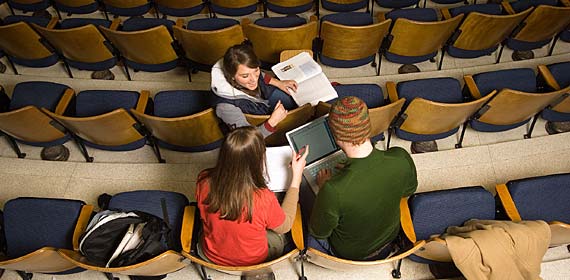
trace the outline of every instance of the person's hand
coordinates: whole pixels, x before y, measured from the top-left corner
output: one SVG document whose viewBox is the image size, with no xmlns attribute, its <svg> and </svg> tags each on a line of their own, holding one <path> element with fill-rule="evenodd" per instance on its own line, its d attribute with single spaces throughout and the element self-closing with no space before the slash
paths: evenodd
<svg viewBox="0 0 570 280">
<path fill-rule="evenodd" d="M 276 83 L 276 87 L 277 87 L 284 92 L 289 95 L 297 91 L 298 85 L 296 81 L 294 80 L 284 80 Z"/>
<path fill-rule="evenodd" d="M 319 188 L 320 190 L 324 185 L 332 176 L 332 172 L 330 169 L 326 168 L 319 170 L 317 174 L 316 181 Z"/>
<path fill-rule="evenodd" d="M 284 107 L 281 102 L 282 101 L 278 101 L 272 113 L 267 121 L 271 127 L 276 127 L 278 123 L 282 121 L 286 117 L 288 112 Z"/>
<path fill-rule="evenodd" d="M 292 152 L 292 159 L 291 163 L 292 173 L 293 174 L 291 187 L 299 187 L 301 182 L 302 178 L 303 171 L 306 165 L 306 159 L 309 153 L 309 147 L 308 145 L 303 148 L 297 154 L 293 149 Z"/>
</svg>

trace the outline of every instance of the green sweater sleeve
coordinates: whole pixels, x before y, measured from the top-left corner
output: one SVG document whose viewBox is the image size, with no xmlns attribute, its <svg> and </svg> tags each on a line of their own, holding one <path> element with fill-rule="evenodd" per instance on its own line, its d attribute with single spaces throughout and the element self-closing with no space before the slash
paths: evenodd
<svg viewBox="0 0 570 280">
<path fill-rule="evenodd" d="M 311 216 L 309 226 L 309 231 L 312 236 L 319 239 L 324 239 L 329 237 L 333 231 L 338 225 L 340 217 L 339 208 L 339 200 L 336 192 L 328 181 L 321 189 L 316 197 Z"/>
</svg>

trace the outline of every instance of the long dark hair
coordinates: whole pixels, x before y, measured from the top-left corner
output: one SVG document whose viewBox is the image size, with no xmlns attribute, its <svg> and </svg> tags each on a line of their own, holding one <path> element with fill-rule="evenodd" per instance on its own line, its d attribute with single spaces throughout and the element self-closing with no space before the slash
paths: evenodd
<svg viewBox="0 0 570 280">
<path fill-rule="evenodd" d="M 260 132 L 254 127 L 240 127 L 229 133 L 222 144 L 216 166 L 209 170 L 210 190 L 208 195 L 203 203 L 208 205 L 207 211 L 211 213 L 219 212 L 221 219 L 235 221 L 241 218 L 245 210 L 246 212 L 244 219 L 248 222 L 252 222 L 253 202 L 254 194 L 258 191 L 267 187 L 264 175 L 266 174 L 265 149 L 264 139 Z"/>
<path fill-rule="evenodd" d="M 236 74 L 239 65 L 244 65 L 250 68 L 255 68 L 260 67 L 261 63 L 255 54 L 252 47 L 246 43 L 242 43 L 231 47 L 227 50 L 223 58 L 223 64 L 222 71 L 227 82 L 231 84 L 233 87 L 243 91 L 250 95 L 255 95 L 259 93 L 259 87 L 255 90 L 250 90 L 242 86 L 236 82 L 234 78 Z"/>
</svg>

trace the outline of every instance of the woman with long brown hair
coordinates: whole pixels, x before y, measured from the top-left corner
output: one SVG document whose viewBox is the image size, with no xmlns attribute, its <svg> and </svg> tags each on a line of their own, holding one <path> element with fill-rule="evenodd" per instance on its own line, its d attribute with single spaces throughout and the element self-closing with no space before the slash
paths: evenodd
<svg viewBox="0 0 570 280">
<path fill-rule="evenodd" d="M 265 148 L 264 139 L 257 129 L 250 127 L 241 127 L 230 132 L 222 144 L 216 166 L 200 173 L 196 190 L 196 198 L 203 226 L 203 234 L 200 239 L 198 251 L 201 257 L 216 264 L 234 266 L 254 265 L 270 259 L 276 258 L 282 254 L 284 243 L 283 234 L 290 231 L 296 212 L 302 173 L 306 163 L 306 158 L 309 151 L 307 146 L 302 156 L 293 152 L 291 166 L 293 174 L 289 188 L 280 207 L 275 195 L 269 190 L 266 184 L 266 175 Z"/>
<path fill-rule="evenodd" d="M 269 119 L 258 127 L 264 138 L 273 133 L 277 124 L 287 116 L 287 111 L 298 107 L 290 95 L 297 90 L 297 83 L 293 80 L 279 80 L 260 71 L 261 64 L 250 45 L 244 43 L 230 47 L 226 52 L 223 58 L 212 67 L 211 74 L 211 88 L 216 96 L 216 115 L 231 129 L 237 127 L 250 126 L 243 114 L 270 115 Z"/>
</svg>

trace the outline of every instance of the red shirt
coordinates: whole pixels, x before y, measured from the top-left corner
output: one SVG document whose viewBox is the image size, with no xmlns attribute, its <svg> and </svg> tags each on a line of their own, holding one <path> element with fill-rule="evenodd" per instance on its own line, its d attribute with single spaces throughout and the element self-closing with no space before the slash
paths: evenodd
<svg viewBox="0 0 570 280">
<path fill-rule="evenodd" d="M 253 201 L 252 222 L 247 222 L 243 217 L 235 221 L 224 220 L 220 219 L 219 212 L 210 213 L 206 210 L 208 205 L 202 204 L 209 192 L 209 178 L 200 179 L 205 176 L 203 173 L 198 176 L 198 182 L 196 190 L 196 198 L 203 226 L 203 250 L 205 255 L 213 262 L 220 265 L 235 266 L 243 266 L 259 264 L 265 261 L 268 255 L 268 247 L 266 233 L 266 229 L 273 229 L 281 225 L 285 220 L 285 214 L 273 193 L 267 188 L 257 191 L 253 197 Z"/>
</svg>

